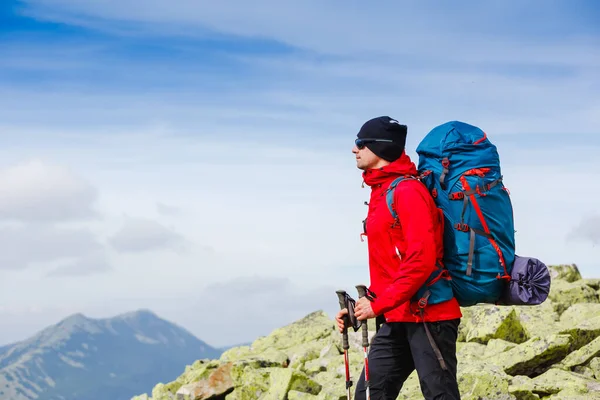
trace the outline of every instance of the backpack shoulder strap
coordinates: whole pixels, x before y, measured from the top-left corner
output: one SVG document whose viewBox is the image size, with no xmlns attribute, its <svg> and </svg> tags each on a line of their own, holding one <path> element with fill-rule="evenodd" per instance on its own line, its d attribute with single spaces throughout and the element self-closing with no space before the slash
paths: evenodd
<svg viewBox="0 0 600 400">
<path fill-rule="evenodd" d="M 386 195 L 386 202 L 389 210 L 395 222 L 398 217 L 394 204 L 394 195 L 395 189 L 398 185 L 398 184 L 407 179 L 419 180 L 418 178 L 410 175 L 404 175 L 406 176 L 401 176 L 395 179 L 390 185 L 387 190 Z"/>
</svg>

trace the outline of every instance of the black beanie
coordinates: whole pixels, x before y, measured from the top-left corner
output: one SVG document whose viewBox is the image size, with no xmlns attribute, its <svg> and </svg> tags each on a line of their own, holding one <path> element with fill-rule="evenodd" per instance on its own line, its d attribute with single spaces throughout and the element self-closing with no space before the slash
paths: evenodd
<svg viewBox="0 0 600 400">
<path fill-rule="evenodd" d="M 357 137 L 363 139 L 371 138 L 372 139 L 386 139 L 393 140 L 393 143 L 387 142 L 369 142 L 365 145 L 375 154 L 386 161 L 393 162 L 401 156 L 405 148 L 407 132 L 407 126 L 399 123 L 398 121 L 386 116 L 381 116 L 369 120 L 363 124 L 358 133 Z"/>
</svg>

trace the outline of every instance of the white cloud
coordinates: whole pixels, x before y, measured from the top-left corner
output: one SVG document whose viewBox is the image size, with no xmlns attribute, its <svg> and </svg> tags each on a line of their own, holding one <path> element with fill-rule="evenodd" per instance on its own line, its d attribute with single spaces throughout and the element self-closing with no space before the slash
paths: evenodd
<svg viewBox="0 0 600 400">
<path fill-rule="evenodd" d="M 84 277 L 101 273 L 105 273 L 111 270 L 112 268 L 109 262 L 106 252 L 102 249 L 97 251 L 87 253 L 81 257 L 73 261 L 60 266 L 48 272 L 46 276 L 51 277 Z"/>
<path fill-rule="evenodd" d="M 161 202 L 157 202 L 157 212 L 162 215 L 165 216 L 180 216 L 183 212 L 181 208 L 176 206 L 165 204 Z"/>
<path fill-rule="evenodd" d="M 595 214 L 593 215 L 588 215 L 584 216 L 582 220 L 569 232 L 568 237 L 569 240 L 574 240 L 579 241 L 590 242 L 594 246 L 600 245 L 600 214 Z"/>
<path fill-rule="evenodd" d="M 135 253 L 148 251 L 168 249 L 178 251 L 184 250 L 187 243 L 184 237 L 171 229 L 164 226 L 156 221 L 140 218 L 128 218 L 121 229 L 114 234 L 109 240 L 112 247 L 119 252 L 128 252 Z"/>
<path fill-rule="evenodd" d="M 42 222 L 57 222 L 94 218 L 98 216 L 94 208 L 94 204 L 98 196 L 97 190 L 82 178 L 66 167 L 52 164 L 48 164 L 38 160 L 31 160 L 0 169 L 0 219 L 11 221 Z"/>
<path fill-rule="evenodd" d="M 61 228 L 44 225 L 20 225 L 16 226 L 0 226 L 0 269 L 11 270 L 18 270 L 43 265 L 77 262 L 86 257 L 91 253 L 96 253 L 102 251 L 103 247 L 94 234 L 87 229 Z"/>
<path fill-rule="evenodd" d="M 187 305 L 180 304 L 181 311 L 177 312 L 173 309 L 174 303 L 168 300 L 154 308 L 183 324 L 196 335 L 210 344 L 218 346 L 251 341 L 259 336 L 268 334 L 275 329 L 298 319 L 314 311 L 323 310 L 332 318 L 339 308 L 335 291 L 338 287 L 315 280 L 313 285 L 297 285 L 290 279 L 256 275 L 246 275 L 206 286 L 197 291 L 196 299 Z M 188 318 L 199 312 L 200 318 Z M 210 329 L 207 329 L 206 321 L 210 321 Z"/>
</svg>

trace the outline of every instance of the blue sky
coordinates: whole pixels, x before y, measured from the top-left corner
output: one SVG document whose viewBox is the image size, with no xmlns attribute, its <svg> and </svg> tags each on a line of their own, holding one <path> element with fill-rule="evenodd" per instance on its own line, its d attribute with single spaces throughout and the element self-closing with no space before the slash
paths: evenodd
<svg viewBox="0 0 600 400">
<path fill-rule="evenodd" d="M 593 1 L 434 2 L 379 2 L 377 8 L 361 2 L 303 2 L 294 6 L 270 0 L 219 3 L 202 1 L 112 0 L 10 0 L 0 5 L 0 233 L 0 262 L 0 319 L 9 322 L 10 329 L 0 332 L 0 344 L 18 340 L 75 311 L 101 317 L 148 307 L 218 346 L 247 340 L 319 308 L 335 312 L 334 290 L 366 281 L 366 247 L 358 240 L 367 196 L 350 152 L 354 135 L 366 118 L 390 114 L 410 126 L 406 149 L 415 161 L 414 148 L 431 128 L 453 118 L 480 125 L 499 148 L 506 182 L 513 197 L 519 251 L 551 263 L 576 262 L 586 276 L 594 276 L 600 264 L 600 213 L 597 209 L 600 138 L 600 26 L 600 6 Z M 226 317 L 237 310 L 229 300 L 241 287 L 248 287 L 243 296 L 258 305 L 244 317 L 249 328 L 241 334 Z M 193 314 L 204 308 L 216 329 L 208 332 Z M 292 293 L 281 302 L 282 287 Z"/>
</svg>

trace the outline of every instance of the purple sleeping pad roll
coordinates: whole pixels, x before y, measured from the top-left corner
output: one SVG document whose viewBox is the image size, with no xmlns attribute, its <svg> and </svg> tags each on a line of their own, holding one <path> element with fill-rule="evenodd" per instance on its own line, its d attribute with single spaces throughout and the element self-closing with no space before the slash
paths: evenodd
<svg viewBox="0 0 600 400">
<path fill-rule="evenodd" d="M 507 305 L 538 305 L 544 302 L 548 296 L 551 285 L 551 279 L 549 270 L 543 262 L 535 258 L 529 257 L 523 257 L 516 255 L 511 274 L 511 280 L 504 290 L 503 303 Z"/>
</svg>

